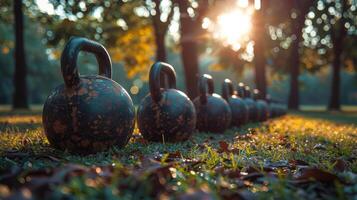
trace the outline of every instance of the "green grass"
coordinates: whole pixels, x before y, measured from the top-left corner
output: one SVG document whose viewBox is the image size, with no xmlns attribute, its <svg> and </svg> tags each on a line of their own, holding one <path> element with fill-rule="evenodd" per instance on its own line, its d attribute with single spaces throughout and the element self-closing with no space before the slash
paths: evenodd
<svg viewBox="0 0 357 200">
<path fill-rule="evenodd" d="M 64 198 L 73 197 L 87 199 L 119 198 L 126 199 L 184 198 L 188 196 L 194 199 L 209 197 L 215 199 L 232 199 L 238 196 L 266 199 L 311 199 L 320 198 L 345 199 L 357 197 L 357 138 L 356 113 L 298 112 L 260 124 L 252 124 L 220 134 L 197 133 L 187 142 L 172 144 L 147 143 L 139 135 L 135 135 L 124 149 L 113 148 L 105 152 L 84 156 L 74 155 L 51 148 L 42 130 L 40 112 L 17 112 L 1 111 L 0 116 L 0 198 L 19 193 L 20 187 L 29 187 L 33 195 L 38 198 L 40 193 L 28 185 L 33 182 L 26 183 L 26 174 L 38 170 L 43 176 L 44 171 L 49 170 L 53 173 L 66 169 L 71 169 L 72 164 L 85 165 L 86 172 L 70 174 L 54 186 L 40 190 L 48 191 L 47 198 Z M 331 181 L 316 177 L 314 181 L 301 183 L 296 178 L 304 167 L 316 168 L 327 174 L 322 177 L 337 176 L 338 179 Z M 20 169 L 23 173 L 18 174 L 10 180 L 3 181 L 2 177 L 12 169 Z M 110 171 L 109 177 L 91 174 L 91 170 Z"/>
</svg>

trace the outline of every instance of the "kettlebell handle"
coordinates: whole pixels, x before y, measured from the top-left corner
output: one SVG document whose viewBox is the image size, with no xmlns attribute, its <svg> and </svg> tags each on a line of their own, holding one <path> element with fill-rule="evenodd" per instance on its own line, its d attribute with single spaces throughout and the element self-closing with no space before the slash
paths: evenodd
<svg viewBox="0 0 357 200">
<path fill-rule="evenodd" d="M 168 79 L 168 84 L 169 84 L 168 88 L 171 88 L 176 89 L 176 73 L 174 69 L 170 64 L 162 62 L 157 62 L 152 65 L 152 66 L 149 73 L 149 82 L 150 92 L 153 99 L 156 102 L 160 101 L 161 97 L 162 97 L 160 89 L 161 87 L 160 75 L 163 73 Z"/>
<path fill-rule="evenodd" d="M 234 90 L 233 85 L 230 79 L 225 79 L 223 83 L 222 84 L 222 97 L 227 100 L 228 100 L 228 98 L 232 96 L 234 94 Z"/>
<path fill-rule="evenodd" d="M 112 65 L 110 57 L 107 51 L 104 46 L 94 41 L 81 37 L 71 37 L 64 49 L 61 56 L 61 69 L 65 84 L 66 87 L 70 88 L 75 86 L 79 84 L 80 79 L 79 78 L 79 73 L 77 65 L 77 60 L 79 52 L 82 51 L 93 53 L 96 57 L 99 67 L 99 74 L 108 78 L 111 78 Z"/>
<path fill-rule="evenodd" d="M 251 94 L 250 87 L 249 86 L 245 86 L 244 91 L 245 97 L 247 98 L 251 98 Z"/>
<path fill-rule="evenodd" d="M 238 85 L 237 90 L 237 94 L 240 98 L 244 98 L 245 96 L 245 87 L 244 83 L 240 82 Z"/>
<path fill-rule="evenodd" d="M 211 75 L 207 74 L 203 74 L 200 78 L 199 83 L 199 88 L 200 102 L 203 104 L 207 103 L 207 93 L 212 95 L 214 91 L 214 85 L 213 80 Z M 208 93 L 207 91 L 208 88 Z"/>
<path fill-rule="evenodd" d="M 253 99 L 256 100 L 260 99 L 260 93 L 258 89 L 254 89 L 253 92 Z"/>
</svg>

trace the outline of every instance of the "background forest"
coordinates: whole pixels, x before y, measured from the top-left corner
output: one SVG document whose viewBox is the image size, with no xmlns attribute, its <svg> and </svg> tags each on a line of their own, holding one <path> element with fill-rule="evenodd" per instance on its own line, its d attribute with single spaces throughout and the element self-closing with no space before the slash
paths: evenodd
<svg viewBox="0 0 357 200">
<path fill-rule="evenodd" d="M 196 75 L 208 72 L 215 78 L 216 90 L 220 93 L 220 83 L 227 77 L 237 82 L 245 82 L 252 87 L 257 87 L 263 94 L 267 92 L 277 100 L 288 103 L 290 108 L 296 109 L 298 105 L 330 105 L 331 108 L 338 109 L 340 105 L 357 105 L 357 77 L 355 72 L 357 60 L 356 0 L 315 0 L 293 1 L 265 0 L 261 1 L 201 0 L 180 1 L 176 0 L 107 0 L 103 1 L 57 0 L 2 0 L 0 6 L 0 104 L 16 104 L 13 97 L 25 93 L 28 98 L 19 98 L 23 103 L 16 103 L 21 107 L 26 107 L 31 104 L 42 104 L 52 88 L 62 83 L 59 59 L 65 43 L 71 36 L 84 36 L 100 42 L 108 49 L 113 61 L 113 78 L 128 90 L 136 105 L 148 92 L 147 77 L 148 69 L 155 60 L 166 61 L 175 67 L 178 75 L 178 87 L 192 97 L 196 95 Z M 220 18 L 231 13 L 232 5 L 243 10 L 249 6 L 249 25 L 243 19 L 227 21 L 235 32 L 228 36 L 219 33 L 225 29 L 220 28 Z M 97 74 L 97 66 L 93 55 L 82 53 L 79 62 L 81 74 Z M 24 56 L 15 57 L 16 29 L 23 35 L 23 39 L 24 51 Z M 15 23 L 16 15 L 23 15 L 23 24 Z M 26 77 L 26 82 L 20 81 Z"/>
</svg>

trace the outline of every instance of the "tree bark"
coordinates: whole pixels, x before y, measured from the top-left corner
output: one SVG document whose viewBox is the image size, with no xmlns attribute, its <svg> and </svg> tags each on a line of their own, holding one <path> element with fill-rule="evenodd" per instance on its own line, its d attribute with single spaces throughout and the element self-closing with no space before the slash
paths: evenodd
<svg viewBox="0 0 357 200">
<path fill-rule="evenodd" d="M 299 108 L 299 81 L 298 81 L 300 70 L 299 71 L 300 65 L 300 57 L 299 48 L 302 37 L 302 29 L 304 25 L 305 17 L 305 15 L 299 15 L 295 25 L 293 23 L 293 34 L 294 34 L 296 38 L 293 42 L 291 47 L 290 58 L 288 63 L 290 64 L 290 90 L 288 104 L 288 108 L 294 110 L 298 110 Z"/>
<path fill-rule="evenodd" d="M 166 49 L 165 44 L 165 34 L 160 33 L 155 30 L 155 35 L 156 51 L 156 61 L 160 61 L 165 62 L 167 61 Z"/>
<path fill-rule="evenodd" d="M 266 79 L 266 59 L 264 53 L 265 53 L 264 42 L 266 38 L 265 31 L 265 19 L 264 21 L 265 15 L 265 10 L 267 7 L 268 0 L 264 0 L 260 2 L 262 3 L 260 10 L 255 11 L 254 20 L 254 27 L 253 32 L 254 36 L 254 55 L 255 75 L 255 79 L 256 87 L 260 92 L 262 98 L 265 98 L 267 93 L 266 86 L 267 88 Z"/>
<path fill-rule="evenodd" d="M 172 6 L 166 22 L 162 22 L 160 19 L 161 15 L 160 5 L 161 1 L 159 0 L 154 0 L 155 4 L 155 15 L 151 15 L 153 25 L 154 29 L 155 42 L 156 46 L 156 62 L 166 62 L 167 60 L 166 48 L 165 43 L 165 38 L 170 22 L 172 19 L 174 12 L 173 6 Z M 163 74 L 160 75 L 160 79 L 162 87 L 167 88 L 168 86 L 168 81 L 167 77 Z"/>
<path fill-rule="evenodd" d="M 300 55 L 299 50 L 300 44 L 302 40 L 302 30 L 304 26 L 306 14 L 308 13 L 309 9 L 314 3 L 314 1 L 310 1 L 306 2 L 306 1 L 303 2 L 299 0 L 293 1 L 293 8 L 299 11 L 296 19 L 292 23 L 292 34 L 295 35 L 295 40 L 293 40 L 291 48 L 290 57 L 287 64 L 290 65 L 290 89 L 288 103 L 288 108 L 294 110 L 299 110 L 299 81 L 298 81 L 300 70 L 299 71 L 300 63 Z"/>
<path fill-rule="evenodd" d="M 344 26 L 346 21 L 344 14 L 347 11 L 348 7 L 347 1 L 341 1 L 342 3 L 342 7 L 341 16 L 342 16 L 338 22 L 337 26 L 337 33 L 333 32 L 335 31 L 332 25 L 331 26 L 331 33 L 333 45 L 333 53 L 334 55 L 333 60 L 333 64 L 331 88 L 331 92 L 330 97 L 329 104 L 328 106 L 329 110 L 340 110 L 341 106 L 340 105 L 340 84 L 341 80 L 340 76 L 341 66 L 341 57 L 343 50 L 343 43 L 345 38 L 347 34 L 347 31 Z"/>
<path fill-rule="evenodd" d="M 155 32 L 156 53 L 156 62 L 167 62 L 166 50 L 165 43 L 165 34 L 162 34 L 157 28 L 154 28 Z M 164 73 L 163 72 L 160 76 L 160 81 L 163 88 L 168 88 L 168 80 Z M 155 27 L 155 25 L 153 26 Z"/>
<path fill-rule="evenodd" d="M 15 69 L 13 81 L 14 83 L 13 106 L 13 108 L 25 108 L 25 109 L 29 108 L 27 98 L 27 91 L 26 76 L 27 72 L 26 65 L 24 47 L 24 34 L 23 17 L 22 4 L 22 0 L 15 0 L 13 9 L 14 9 L 15 22 L 14 26 L 15 30 Z"/>
<path fill-rule="evenodd" d="M 167 20 L 169 21 L 165 23 L 160 20 L 161 15 L 160 4 L 161 1 L 159 0 L 154 0 L 155 4 L 155 8 L 156 14 L 153 16 L 152 16 L 154 31 L 156 47 L 156 61 L 159 61 L 166 62 L 167 58 L 166 53 L 165 40 L 165 36 L 168 28 L 169 22 L 170 21 L 172 16 L 173 8 L 172 9 Z"/>
<path fill-rule="evenodd" d="M 179 7 L 180 13 L 180 24 L 181 42 L 180 40 L 181 46 L 181 55 L 184 68 L 185 77 L 186 91 L 189 98 L 194 99 L 198 94 L 198 77 L 199 69 L 198 56 L 196 38 L 194 29 L 196 29 L 194 21 L 190 17 L 187 11 L 189 2 L 186 0 L 177 1 Z"/>
<path fill-rule="evenodd" d="M 340 58 L 342 53 L 342 49 L 334 46 L 334 55 L 333 66 L 332 75 L 331 90 L 329 106 L 329 110 L 340 110 L 340 74 L 341 62 Z"/>
</svg>

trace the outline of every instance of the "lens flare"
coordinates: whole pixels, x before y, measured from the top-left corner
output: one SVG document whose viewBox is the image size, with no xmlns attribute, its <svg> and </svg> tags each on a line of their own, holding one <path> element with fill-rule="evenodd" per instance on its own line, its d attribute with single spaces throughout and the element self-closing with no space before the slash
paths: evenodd
<svg viewBox="0 0 357 200">
<path fill-rule="evenodd" d="M 251 15 L 242 11 L 238 10 L 236 10 L 221 15 L 217 18 L 216 29 L 215 27 L 216 32 L 216 36 L 217 36 L 222 40 L 229 45 L 230 45 L 238 50 L 240 48 L 240 44 L 244 39 L 248 37 L 251 30 Z"/>
</svg>

